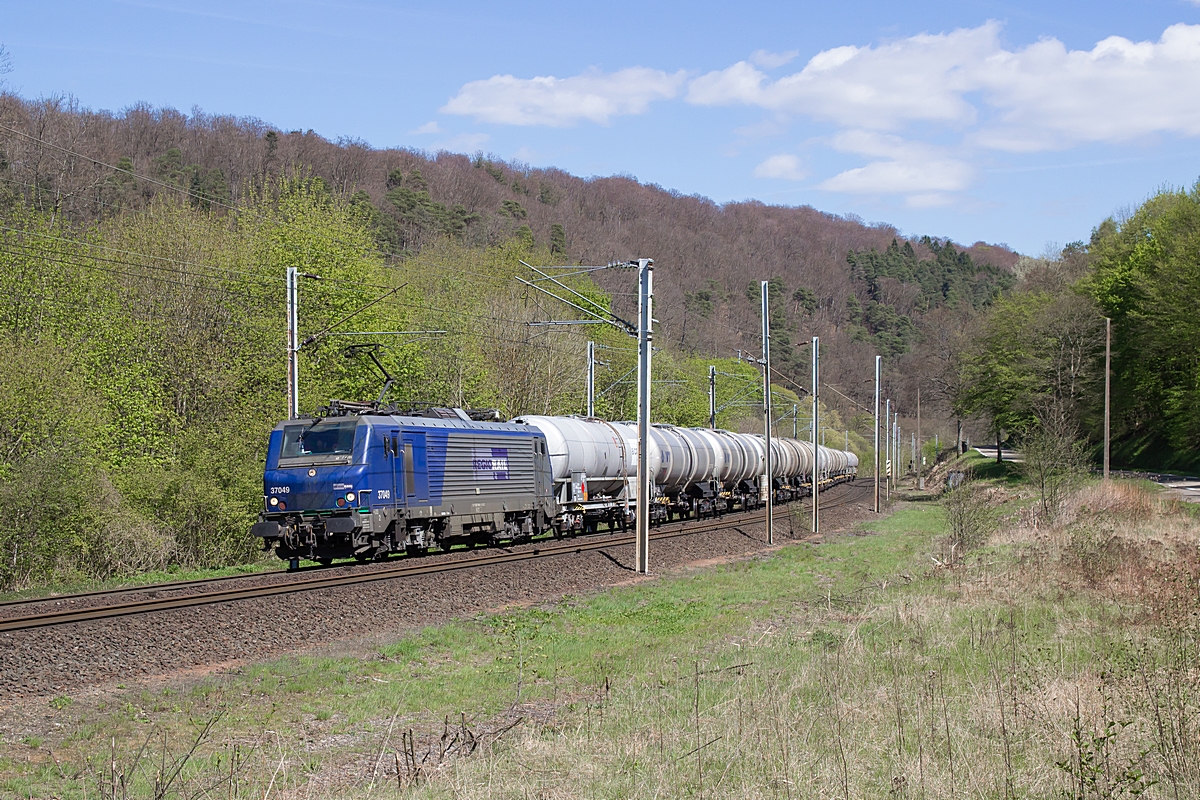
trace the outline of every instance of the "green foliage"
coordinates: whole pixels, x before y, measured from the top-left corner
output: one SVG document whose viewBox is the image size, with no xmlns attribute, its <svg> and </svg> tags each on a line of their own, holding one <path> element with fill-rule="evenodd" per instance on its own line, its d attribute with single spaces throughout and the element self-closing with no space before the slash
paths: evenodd
<svg viewBox="0 0 1200 800">
<path fill-rule="evenodd" d="M 1062 296 L 1036 291 L 1015 294 L 996 303 L 982 324 L 981 331 L 969 349 L 959 355 L 959 389 L 954 404 L 956 412 L 965 416 L 982 415 L 990 420 L 993 432 L 1026 430 L 1059 413 L 1071 413 L 1095 377 L 1090 368 L 1103 337 L 1097 338 L 1097 328 L 1102 322 L 1087 300 L 1076 295 Z"/>
<path fill-rule="evenodd" d="M 792 293 L 792 300 L 798 310 L 802 310 L 805 314 L 812 315 L 816 311 L 818 304 L 816 295 L 812 290 L 806 287 L 799 287 Z"/>
<path fill-rule="evenodd" d="M 86 232 L 50 226 L 48 217 L 19 205 L 8 210 L 0 255 L 0 514 L 7 522 L 0 534 L 0 586 L 10 590 L 52 580 L 100 579 L 173 565 L 214 566 L 256 558 L 248 527 L 258 509 L 266 434 L 284 412 L 283 275 L 293 265 L 309 276 L 300 282 L 302 340 L 357 311 L 351 330 L 447 330 L 446 335 L 424 340 L 384 339 L 378 356 L 396 382 L 392 397 L 401 402 L 500 408 L 505 414 L 577 412 L 582 398 L 583 335 L 572 331 L 551 340 L 525 335 L 522 322 L 544 317 L 543 309 L 525 304 L 517 259 L 546 264 L 552 254 L 536 247 L 528 227 L 500 247 L 485 250 L 461 246 L 448 237 L 426 245 L 420 257 L 389 264 L 375 251 L 379 212 L 364 192 L 339 201 L 320 180 L 296 178 L 246 198 L 235 214 L 208 212 L 200 204 L 155 201 L 143 212 L 119 215 Z M 334 398 L 372 398 L 383 380 L 365 358 L 346 358 L 344 338 L 320 336 L 301 349 L 301 409 L 310 412 Z M 569 285 L 603 309 L 610 300 L 584 276 L 574 276 Z M 392 195 L 422 196 L 416 171 L 393 177 Z M 596 338 L 619 351 L 613 366 L 630 361 L 627 339 L 615 329 Z M 615 416 L 628 416 L 633 400 L 620 386 L 605 399 Z"/>
<path fill-rule="evenodd" d="M 474 168 L 481 168 L 496 181 L 503 184 L 506 180 L 505 173 L 501 167 L 489 160 L 485 159 L 480 155 L 474 159 L 473 164 Z"/>
<path fill-rule="evenodd" d="M 523 244 L 526 248 L 531 249 L 535 246 L 535 239 L 531 228 L 527 225 L 520 225 L 514 232 L 514 239 Z"/>
<path fill-rule="evenodd" d="M 688 311 L 696 314 L 704 318 L 710 317 L 717 305 L 727 301 L 729 297 L 721 283 L 708 278 L 703 288 L 693 292 L 685 292 L 685 305 Z"/>
<path fill-rule="evenodd" d="M 918 334 L 912 316 L 941 306 L 978 309 L 990 305 L 1015 285 L 1015 277 L 1007 271 L 994 266 L 974 263 L 969 254 L 957 250 L 952 243 L 924 237 L 920 243 L 932 252 L 932 258 L 919 258 L 911 243 L 907 241 L 901 247 L 895 239 L 884 251 L 851 251 L 847 256 L 852 279 L 859 288 L 857 296 L 846 301 L 851 323 L 864 329 L 856 338 L 873 340 L 880 353 L 891 356 L 907 352 L 915 342 Z"/>
<path fill-rule="evenodd" d="M 519 202 L 512 200 L 503 200 L 501 208 L 501 213 L 516 220 L 521 220 L 526 219 L 528 215 L 526 210 Z"/>
<path fill-rule="evenodd" d="M 1150 751 L 1143 751 L 1133 758 L 1125 759 L 1123 763 L 1116 752 L 1116 742 L 1122 732 L 1131 723 L 1109 720 L 1101 731 L 1086 731 L 1078 714 L 1074 719 L 1071 735 L 1072 754 L 1070 758 L 1055 762 L 1056 766 L 1069 777 L 1069 787 L 1059 794 L 1065 800 L 1114 800 L 1121 797 L 1139 797 L 1159 782 L 1148 777 L 1140 766 Z"/>
<path fill-rule="evenodd" d="M 1200 354 L 1200 319 L 1195 312 L 1200 305 L 1200 184 L 1187 191 L 1163 191 L 1147 201 L 1129 218 L 1119 225 L 1108 219 L 1096 229 L 1088 248 L 1095 270 L 1082 284 L 1112 322 L 1113 345 L 1114 439 L 1123 440 L 1116 457 L 1128 462 L 1144 461 L 1164 466 L 1170 452 L 1187 461 L 1200 447 L 1200 380 L 1197 365 Z"/>
<path fill-rule="evenodd" d="M 546 205 L 555 206 L 559 203 L 559 197 L 553 185 L 545 182 L 539 182 L 538 202 Z"/>
<path fill-rule="evenodd" d="M 448 207 L 431 199 L 427 184 L 418 170 L 414 170 L 396 182 L 396 170 L 389 178 L 389 185 L 396 185 L 386 193 L 382 214 L 368 216 L 376 227 L 376 236 L 389 252 L 397 253 L 418 248 L 432 237 L 444 237 L 461 240 L 467 229 L 480 218 L 477 214 L 470 213 L 459 203 Z"/>
<path fill-rule="evenodd" d="M 566 236 L 564 228 L 561 224 L 555 223 L 551 225 L 549 242 L 551 254 L 565 254 L 567 246 L 566 243 Z"/>
<path fill-rule="evenodd" d="M 153 161 L 153 177 L 188 190 L 192 204 L 204 209 L 208 209 L 214 204 L 229 205 L 231 194 L 223 171 L 218 166 L 207 170 L 199 164 L 184 165 L 182 154 L 179 148 L 171 148 Z M 127 158 L 117 165 L 125 169 L 132 170 L 132 162 Z M 114 180 L 125 182 L 132 180 L 131 176 L 114 177 Z"/>
</svg>

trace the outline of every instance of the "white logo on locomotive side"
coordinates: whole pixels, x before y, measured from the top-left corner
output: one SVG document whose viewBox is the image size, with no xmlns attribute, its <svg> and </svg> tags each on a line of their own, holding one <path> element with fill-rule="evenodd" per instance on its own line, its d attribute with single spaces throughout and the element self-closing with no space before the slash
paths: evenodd
<svg viewBox="0 0 1200 800">
<path fill-rule="evenodd" d="M 508 455 L 508 448 L 474 448 L 473 454 L 472 465 L 476 481 L 487 480 L 507 480 L 509 476 Z"/>
</svg>

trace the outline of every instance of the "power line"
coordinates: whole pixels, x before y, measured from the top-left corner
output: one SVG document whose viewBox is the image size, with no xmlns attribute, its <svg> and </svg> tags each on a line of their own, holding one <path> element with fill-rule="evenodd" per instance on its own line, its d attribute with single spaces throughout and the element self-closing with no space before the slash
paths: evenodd
<svg viewBox="0 0 1200 800">
<path fill-rule="evenodd" d="M 263 276 L 242 270 L 234 270 L 216 266 L 118 248 L 89 241 L 85 239 L 69 239 L 26 229 L 14 228 L 0 225 L 0 231 L 5 231 L 24 236 L 31 236 L 41 239 L 94 249 L 98 249 L 129 256 L 135 256 L 150 260 L 217 271 L 232 275 L 245 277 L 264 283 L 274 283 Z M 205 275 L 205 277 L 219 277 L 215 275 Z"/>
</svg>

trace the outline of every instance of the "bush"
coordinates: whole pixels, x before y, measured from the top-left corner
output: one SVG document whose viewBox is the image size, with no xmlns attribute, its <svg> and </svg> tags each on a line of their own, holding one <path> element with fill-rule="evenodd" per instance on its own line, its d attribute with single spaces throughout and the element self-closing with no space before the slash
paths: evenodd
<svg viewBox="0 0 1200 800">
<path fill-rule="evenodd" d="M 986 542 L 994 523 L 994 516 L 985 492 L 978 484 L 967 480 L 954 489 L 949 490 L 943 495 L 942 504 L 945 511 L 950 532 L 945 542 L 946 563 L 950 563 L 961 557 L 965 552 L 978 548 Z"/>
<path fill-rule="evenodd" d="M 1086 459 L 1083 442 L 1079 438 L 1077 429 L 1062 411 L 1041 414 L 1036 424 L 1024 434 L 1022 446 L 1023 461 L 1020 466 L 1021 471 L 1038 490 L 1042 516 L 1051 522 L 1058 516 L 1064 497 L 1086 472 Z"/>
</svg>

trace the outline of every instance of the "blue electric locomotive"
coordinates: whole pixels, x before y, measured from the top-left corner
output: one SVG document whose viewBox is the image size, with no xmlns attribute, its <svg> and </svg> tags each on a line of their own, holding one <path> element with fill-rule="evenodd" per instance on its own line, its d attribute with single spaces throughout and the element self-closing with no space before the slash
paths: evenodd
<svg viewBox="0 0 1200 800">
<path fill-rule="evenodd" d="M 507 423 L 480 420 L 486 413 L 436 407 L 401 416 L 370 403 L 333 403 L 324 417 L 283 421 L 271 433 L 264 476 L 264 506 L 251 532 L 293 565 L 303 558 L 326 563 L 338 558 L 379 559 L 396 552 L 421 553 L 430 549 L 524 541 L 547 531 L 563 536 L 607 525 L 623 528 L 634 520 L 638 440 L 635 425 L 584 418 L 529 416 Z M 814 478 L 826 487 L 855 478 L 857 456 L 790 439 L 772 439 L 772 480 L 766 480 L 765 441 L 759 435 L 655 425 L 650 432 L 647 466 L 651 480 L 650 523 L 759 508 L 769 490 L 780 504 L 810 495 Z"/>
<path fill-rule="evenodd" d="M 377 559 L 397 551 L 422 552 L 430 548 L 526 540 L 550 528 L 556 513 L 551 466 L 544 435 L 535 426 L 475 421 L 460 409 L 432 409 L 421 417 L 372 414 L 289 420 L 278 424 L 270 436 L 264 480 L 264 508 L 251 532 L 286 560 L 310 559 L 326 563 L 336 558 Z"/>
</svg>

